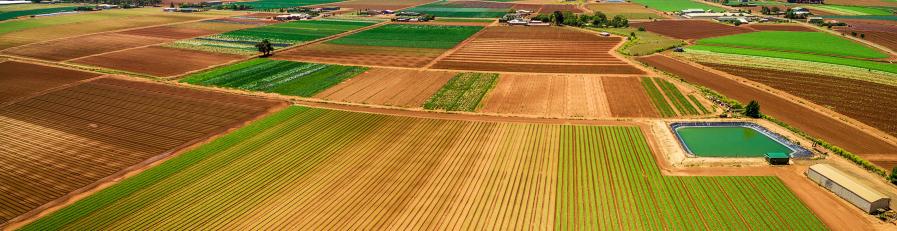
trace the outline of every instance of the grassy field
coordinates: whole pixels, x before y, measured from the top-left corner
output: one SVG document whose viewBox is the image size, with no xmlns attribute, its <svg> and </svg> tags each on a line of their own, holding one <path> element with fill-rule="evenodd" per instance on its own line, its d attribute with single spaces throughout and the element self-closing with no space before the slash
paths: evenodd
<svg viewBox="0 0 897 231">
<path fill-rule="evenodd" d="M 498 74 L 482 73 L 460 73 L 452 78 L 422 106 L 426 109 L 435 110 L 458 111 L 473 111 L 477 109 L 484 96 L 497 84 Z"/>
<path fill-rule="evenodd" d="M 269 92 L 290 95 L 309 97 L 345 80 L 364 72 L 368 68 L 358 67 L 294 62 L 264 59 L 254 59 L 240 63 L 217 68 L 185 77 L 181 82 L 209 86 L 215 86 L 248 90 Z"/>
<path fill-rule="evenodd" d="M 407 9 L 407 11 L 415 12 L 432 15 L 438 17 L 448 17 L 471 18 L 497 18 L 503 16 L 508 12 L 509 8 L 480 8 L 464 7 L 460 5 L 457 5 L 451 2 L 442 1 Z"/>
<path fill-rule="evenodd" d="M 64 3 L 59 3 L 55 4 L 20 4 L 0 5 L 0 13 L 5 12 L 9 12 L 29 10 L 40 9 L 52 8 L 65 7 L 71 7 L 80 6 L 80 4 Z"/>
<path fill-rule="evenodd" d="M 43 8 L 35 9 L 31 9 L 14 11 L 10 11 L 0 12 L 0 21 L 5 20 L 11 19 L 24 16 L 43 14 L 62 12 L 72 11 L 76 8 L 73 6 L 66 6 L 64 7 Z"/>
<path fill-rule="evenodd" d="M 250 55 L 258 53 L 254 45 L 262 40 L 267 39 L 273 44 L 275 49 L 279 49 L 300 43 L 314 40 L 375 24 L 376 22 L 336 20 L 309 20 L 291 22 L 233 31 L 215 35 L 186 40 L 182 40 L 166 45 L 172 47 L 208 51 L 223 53 L 246 55 Z"/>
<path fill-rule="evenodd" d="M 400 117 L 297 107 L 291 107 L 111 186 L 26 226 L 21 230 L 130 230 L 151 225 L 156 229 L 242 230 L 246 229 L 375 230 L 381 229 L 494 230 L 548 229 L 559 230 L 775 230 L 794 229 L 821 230 L 827 228 L 777 177 L 679 177 L 662 175 L 639 127 L 622 127 L 479 122 Z"/>
<path fill-rule="evenodd" d="M 655 84 L 652 80 L 652 78 L 645 77 L 641 79 L 642 85 L 645 90 L 651 99 L 653 104 L 657 108 L 660 113 L 662 117 L 672 117 L 676 116 L 676 112 L 675 112 L 670 104 L 666 99 L 661 91 Z"/>
<path fill-rule="evenodd" d="M 685 45 L 683 40 L 666 37 L 658 34 L 646 31 L 640 31 L 636 28 L 592 28 L 596 31 L 604 31 L 623 36 L 630 36 L 631 33 L 635 33 L 636 37 L 627 41 L 624 45 L 617 50 L 618 52 L 626 55 L 639 56 L 653 54 L 665 50 Z"/>
<path fill-rule="evenodd" d="M 647 6 L 658 10 L 668 12 L 679 11 L 687 9 L 699 9 L 712 10 L 715 12 L 722 12 L 726 10 L 718 7 L 705 4 L 690 0 L 632 0 L 632 2 Z"/>
<path fill-rule="evenodd" d="M 289 8 L 301 6 L 313 5 L 340 2 L 344 0 L 256 0 L 258 1 L 244 2 L 237 2 L 233 4 L 252 6 L 251 7 L 256 10 L 268 10 L 285 8 Z"/>
<path fill-rule="evenodd" d="M 140 8 L 138 9 L 108 10 L 97 12 L 81 13 L 77 14 L 0 22 L 0 49 L 42 41 L 100 32 L 118 30 L 194 20 L 240 14 L 244 12 L 226 11 L 211 11 L 187 14 L 179 13 L 163 12 L 157 8 Z"/>
<path fill-rule="evenodd" d="M 632 19 L 651 19 L 664 18 L 651 10 L 641 5 L 630 3 L 592 3 L 585 6 L 592 11 L 599 11 L 606 14 L 610 18 L 619 15 L 631 20 Z"/>
<path fill-rule="evenodd" d="M 874 49 L 847 39 L 842 38 L 838 36 L 823 32 L 804 32 L 782 31 L 762 31 L 757 32 L 702 39 L 696 42 L 701 45 L 726 46 L 766 50 L 769 50 L 832 56 L 866 58 L 887 58 L 888 55 Z"/>
<path fill-rule="evenodd" d="M 331 44 L 348 45 L 377 46 L 414 48 L 427 48 L 448 49 L 452 48 L 459 43 L 483 28 L 478 26 L 459 26 L 427 25 L 390 24 L 378 27 L 326 42 Z"/>
<path fill-rule="evenodd" d="M 861 60 L 818 55 L 804 54 L 766 50 L 761 50 L 727 47 L 709 46 L 699 45 L 689 46 L 689 49 L 708 51 L 719 53 L 735 54 L 744 55 L 765 57 L 800 60 L 823 63 L 842 65 L 886 72 L 893 73 L 897 73 L 897 65 L 887 63 Z"/>
<path fill-rule="evenodd" d="M 825 16 L 820 16 L 827 19 L 855 19 L 876 20 L 880 20 L 897 21 L 897 15 L 860 15 L 856 16 L 844 15 L 829 15 Z"/>
<path fill-rule="evenodd" d="M 819 9 L 825 11 L 836 13 L 842 15 L 894 15 L 894 9 L 883 7 L 854 6 L 834 5 L 812 5 L 808 8 L 815 9 Z"/>
</svg>

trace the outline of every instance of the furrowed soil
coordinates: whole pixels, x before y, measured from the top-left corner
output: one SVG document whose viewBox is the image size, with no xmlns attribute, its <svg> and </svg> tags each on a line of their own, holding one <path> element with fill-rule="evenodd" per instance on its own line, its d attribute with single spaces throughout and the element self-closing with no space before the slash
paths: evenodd
<svg viewBox="0 0 897 231">
<path fill-rule="evenodd" d="M 616 78 L 604 78 L 603 82 L 612 115 L 616 117 L 660 117 L 659 113 L 644 89 L 642 84 L 640 78 L 630 77 L 618 77 Z"/>
<path fill-rule="evenodd" d="M 514 114 L 535 115 L 547 117 L 606 117 L 610 115 L 607 99 L 604 93 L 603 78 L 599 76 L 571 75 L 540 75 L 507 74 L 500 76 L 497 86 L 486 96 L 481 112 L 504 114 Z"/>
<path fill-rule="evenodd" d="M 374 68 L 336 85 L 314 96 L 316 98 L 327 100 L 379 105 L 419 108 L 437 91 L 457 73 L 452 72 L 398 69 Z"/>
<path fill-rule="evenodd" d="M 57 87 L 83 80 L 100 76 L 98 74 L 34 64 L 10 61 L 0 62 L 0 103 L 8 102 L 19 98 L 24 97 Z"/>
<path fill-rule="evenodd" d="M 722 36 L 752 32 L 752 30 L 746 27 L 738 27 L 702 20 L 662 20 L 662 21 L 630 23 L 630 27 L 636 28 L 643 27 L 648 31 L 675 38 L 688 40 Z"/>
<path fill-rule="evenodd" d="M 156 46 L 151 46 L 105 54 L 72 60 L 71 62 L 139 73 L 143 73 L 161 77 L 168 77 L 202 69 L 215 65 L 226 63 L 243 58 L 242 56 L 181 49 Z"/>
<path fill-rule="evenodd" d="M 855 32 L 859 35 L 864 35 L 863 39 L 880 45 L 888 48 L 893 51 L 897 51 L 897 32 L 868 31 L 854 30 L 837 30 L 840 32 L 847 34 L 851 34 L 851 32 Z M 897 30 L 897 27 L 893 28 Z"/>
<path fill-rule="evenodd" d="M 196 90 L 180 89 L 164 85 L 115 79 L 103 78 L 52 92 L 0 107 L 0 157 L 0 164 L 3 170 L 0 176 L 0 214 L 1 223 L 82 188 L 94 184 L 99 180 L 154 157 L 164 155 L 260 115 L 280 102 Z"/>
<path fill-rule="evenodd" d="M 554 27 L 521 27 L 498 26 L 485 28 L 483 32 L 454 52 L 435 63 L 432 68 L 443 69 L 513 72 L 562 73 L 587 74 L 644 74 L 644 71 L 633 66 L 610 53 L 622 40 L 618 37 L 601 37 L 596 34 L 570 29 Z"/>
<path fill-rule="evenodd" d="M 381 66 L 404 67 L 424 67 L 434 59 L 446 51 L 445 49 L 412 48 L 344 45 L 319 43 L 312 45 L 289 50 L 276 53 L 274 58 L 279 59 L 298 61 L 331 63 L 353 65 L 366 65 Z"/>
<path fill-rule="evenodd" d="M 769 115 L 798 128 L 813 136 L 824 140 L 861 156 L 869 154 L 884 154 L 897 156 L 897 147 L 883 140 L 864 131 L 821 113 L 788 100 L 769 92 L 758 89 L 720 75 L 668 57 L 659 55 L 639 58 L 638 60 L 648 64 L 658 69 L 678 76 L 691 83 L 705 86 L 741 102 L 748 102 L 756 99 L 762 106 L 763 113 Z M 880 161 L 875 163 L 888 169 L 894 166 L 896 162 L 884 162 Z"/>
<path fill-rule="evenodd" d="M 154 27 L 139 29 L 131 30 L 120 32 L 122 34 L 138 35 L 143 36 L 160 38 L 167 39 L 183 39 L 202 36 L 210 35 L 215 34 L 221 31 L 196 28 L 190 28 L 179 26 L 160 26 L 158 27 Z"/>
<path fill-rule="evenodd" d="M 170 39 L 126 34 L 112 33 L 105 33 L 103 34 L 89 35 L 56 41 L 37 43 L 7 49 L 2 53 L 53 61 L 63 61 L 82 57 L 125 49 L 155 44 L 173 40 Z"/>
</svg>

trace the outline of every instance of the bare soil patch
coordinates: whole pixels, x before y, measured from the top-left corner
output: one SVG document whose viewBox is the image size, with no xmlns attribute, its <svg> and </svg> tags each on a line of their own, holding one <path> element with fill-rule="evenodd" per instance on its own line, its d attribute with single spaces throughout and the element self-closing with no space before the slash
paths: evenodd
<svg viewBox="0 0 897 231">
<path fill-rule="evenodd" d="M 222 64 L 243 58 L 241 56 L 182 49 L 154 46 L 141 48 L 111 53 L 74 60 L 72 62 L 97 66 L 107 68 L 139 73 L 143 73 L 163 77 L 168 77 L 206 68 L 210 66 Z"/>
<path fill-rule="evenodd" d="M 863 39 L 888 48 L 893 51 L 897 51 L 897 27 L 894 27 L 895 31 L 889 32 L 875 31 L 841 30 L 837 30 L 846 34 L 851 34 L 851 32 L 855 32 L 859 35 L 864 35 Z"/>
<path fill-rule="evenodd" d="M 0 62 L 0 103 L 8 102 L 15 99 L 27 96 L 56 87 L 99 76 L 98 74 L 34 64 L 10 61 Z"/>
<path fill-rule="evenodd" d="M 639 78 L 627 77 L 620 77 L 616 78 L 605 78 L 603 81 L 609 104 L 609 107 L 613 116 L 618 117 L 660 117 L 659 113 L 644 89 Z"/>
<path fill-rule="evenodd" d="M 636 28 L 643 27 L 648 31 L 675 38 L 682 39 L 697 39 L 722 36 L 736 34 L 752 32 L 752 30 L 746 27 L 737 27 L 709 21 L 701 20 L 663 20 L 661 21 L 632 23 L 630 26 Z"/>
<path fill-rule="evenodd" d="M 483 103 L 482 112 L 505 114 L 514 114 L 533 115 L 549 117 L 588 117 L 593 118 L 610 116 L 607 99 L 602 82 L 603 78 L 599 76 L 573 75 L 545 75 L 507 74 L 500 76 L 498 84 L 487 96 Z"/>
<path fill-rule="evenodd" d="M 416 108 L 420 107 L 437 91 L 457 73 L 452 72 L 398 69 L 374 68 L 330 88 L 314 96 L 321 99 L 357 103 Z"/>
<path fill-rule="evenodd" d="M 576 30 L 554 27 L 520 27 L 499 26 L 488 27 L 474 39 L 465 44 L 459 49 L 436 63 L 432 68 L 447 69 L 513 72 L 566 73 L 621 74 L 645 74 L 642 70 L 634 67 L 609 52 L 622 41 L 620 37 L 601 37 L 595 34 Z"/>
<path fill-rule="evenodd" d="M 763 112 L 800 129 L 808 133 L 861 156 L 865 154 L 890 154 L 897 155 L 897 147 L 877 137 L 844 122 L 825 115 L 819 112 L 785 99 L 775 94 L 752 87 L 740 82 L 677 60 L 664 56 L 656 55 L 637 59 L 661 70 L 678 76 L 689 82 L 705 86 L 741 102 L 747 102 L 751 100 L 757 100 L 761 105 Z"/>
<path fill-rule="evenodd" d="M 105 78 L 52 92 L 6 106 L 0 107 L 0 148 L 0 162 L 4 172 L 0 177 L 0 205 L 0 223 L 4 222 L 72 192 L 97 183 L 101 179 L 110 176 L 151 158 L 169 153 L 263 114 L 268 108 L 282 103 L 221 93 L 195 90 L 184 91 L 167 85 Z"/>
<path fill-rule="evenodd" d="M 570 4 L 545 4 L 547 5 L 542 5 L 541 9 L 537 12 L 539 13 L 548 14 L 546 13 L 551 13 L 557 11 L 562 11 L 560 12 L 569 11 L 575 13 L 583 13 L 583 10 L 576 5 Z"/>
<path fill-rule="evenodd" d="M 361 46 L 319 43 L 311 45 L 276 53 L 275 58 L 288 60 L 312 62 L 337 63 L 339 64 L 358 65 L 388 66 L 399 67 L 423 67 L 447 50 L 441 49 L 409 48 L 395 47 Z"/>
<path fill-rule="evenodd" d="M 126 34 L 112 33 L 99 34 L 83 36 L 61 40 L 37 43 L 26 45 L 5 50 L 3 53 L 46 60 L 55 61 L 60 61 L 73 59 L 82 57 L 125 49 L 161 43 L 171 41 L 171 39 Z"/>
</svg>

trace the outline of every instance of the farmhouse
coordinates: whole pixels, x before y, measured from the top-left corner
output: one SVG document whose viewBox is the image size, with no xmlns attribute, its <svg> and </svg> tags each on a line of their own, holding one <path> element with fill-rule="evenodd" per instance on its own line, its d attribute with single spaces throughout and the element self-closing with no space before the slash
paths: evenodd
<svg viewBox="0 0 897 231">
<path fill-rule="evenodd" d="M 839 170 L 827 164 L 817 164 L 812 166 L 807 170 L 806 174 L 810 179 L 856 206 L 867 213 L 872 213 L 879 209 L 887 209 L 889 206 L 890 198 L 868 187 L 857 182 Z"/>
</svg>

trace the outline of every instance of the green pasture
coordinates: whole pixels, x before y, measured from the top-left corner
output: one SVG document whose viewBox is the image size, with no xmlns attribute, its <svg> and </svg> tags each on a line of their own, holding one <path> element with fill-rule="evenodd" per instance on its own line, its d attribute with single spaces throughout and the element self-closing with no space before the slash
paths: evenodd
<svg viewBox="0 0 897 231">
<path fill-rule="evenodd" d="M 715 12 L 721 12 L 726 11 L 719 7 L 701 3 L 697 1 L 687 0 L 632 0 L 632 2 L 643 5 L 662 11 L 668 12 L 679 11 L 687 9 L 698 9 L 711 10 Z"/>
<path fill-rule="evenodd" d="M 342 0 L 256 0 L 258 1 L 244 2 L 235 2 L 230 4 L 246 5 L 251 7 L 255 10 L 267 10 L 288 8 L 311 5 L 324 4 L 344 1 Z"/>
<path fill-rule="evenodd" d="M 847 57 L 866 58 L 887 58 L 888 55 L 874 49 L 853 41 L 838 36 L 823 32 L 803 32 L 781 31 L 762 31 L 757 32 L 702 39 L 696 42 L 701 45 L 721 46 L 790 52 Z"/>
<path fill-rule="evenodd" d="M 813 5 L 808 7 L 812 9 L 818 9 L 835 13 L 843 15 L 894 15 L 894 8 L 881 7 L 859 6 L 832 5 Z"/>
<path fill-rule="evenodd" d="M 459 43 L 483 28 L 479 26 L 456 26 L 434 25 L 394 24 L 390 24 L 378 27 L 329 41 L 326 43 L 345 45 L 378 46 L 392 47 L 423 48 L 450 49 Z"/>
<path fill-rule="evenodd" d="M 405 10 L 408 11 L 422 13 L 432 15 L 438 17 L 448 17 L 471 18 L 498 18 L 506 14 L 510 8 L 482 8 L 464 7 L 461 5 L 450 2 L 437 2 L 416 7 Z"/>
</svg>

